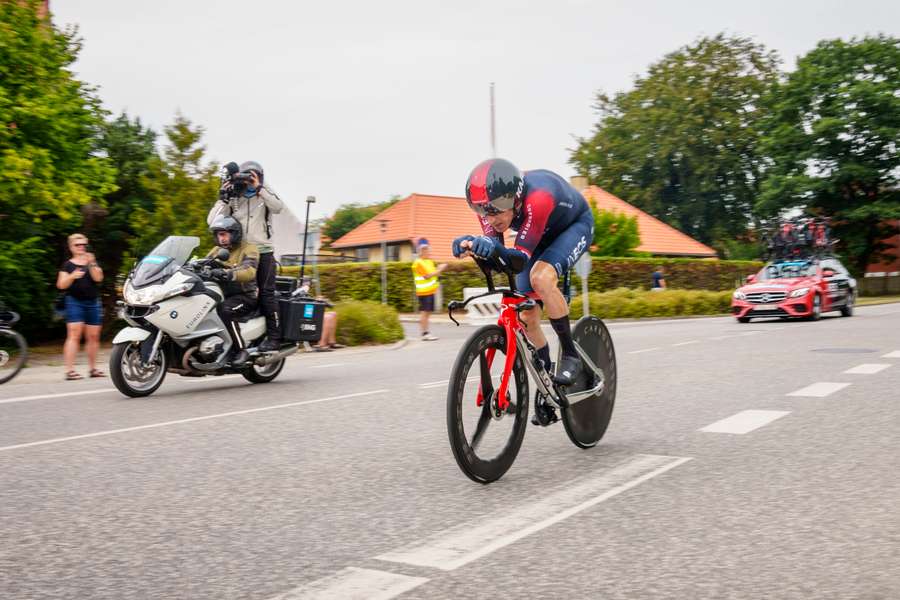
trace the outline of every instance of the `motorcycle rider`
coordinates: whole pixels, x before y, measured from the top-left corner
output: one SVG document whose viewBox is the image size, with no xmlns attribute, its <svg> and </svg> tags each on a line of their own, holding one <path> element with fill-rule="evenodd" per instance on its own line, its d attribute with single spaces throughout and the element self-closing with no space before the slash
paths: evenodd
<svg viewBox="0 0 900 600">
<path fill-rule="evenodd" d="M 257 308 L 257 270 L 260 255 L 256 246 L 244 239 L 241 225 L 235 218 L 225 215 L 218 215 L 209 228 L 215 240 L 216 246 L 208 253 L 207 258 L 214 258 L 222 247 L 230 252 L 229 258 L 223 262 L 228 268 L 216 268 L 211 271 L 211 278 L 220 283 L 225 299 L 219 307 L 219 313 L 233 341 L 231 365 L 238 366 L 243 364 L 250 358 L 239 328 L 238 319 L 251 313 Z"/>
<path fill-rule="evenodd" d="M 256 271 L 256 281 L 259 291 L 259 302 L 261 311 L 266 320 L 267 337 L 258 348 L 262 352 L 270 352 L 279 349 L 281 341 L 277 302 L 275 296 L 275 282 L 276 268 L 274 254 L 271 215 L 280 213 L 284 206 L 283 202 L 264 181 L 264 172 L 261 164 L 254 161 L 246 161 L 238 167 L 233 162 L 225 167 L 232 175 L 236 173 L 249 174 L 250 182 L 238 193 L 232 193 L 236 190 L 232 177 L 225 180 L 220 191 L 219 198 L 208 214 L 207 222 L 210 226 L 219 215 L 229 215 L 239 222 L 247 240 L 257 248 L 259 255 Z"/>
</svg>

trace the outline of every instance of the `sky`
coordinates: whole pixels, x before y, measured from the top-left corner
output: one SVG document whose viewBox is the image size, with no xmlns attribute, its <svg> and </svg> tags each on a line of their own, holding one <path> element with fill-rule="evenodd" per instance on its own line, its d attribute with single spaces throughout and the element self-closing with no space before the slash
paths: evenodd
<svg viewBox="0 0 900 600">
<path fill-rule="evenodd" d="M 256 160 L 264 165 L 267 181 L 302 219 L 306 197 L 316 196 L 311 217 L 324 217 L 346 202 L 372 203 L 412 193 L 462 196 L 468 172 L 490 154 L 489 84 L 495 82 L 497 152 L 523 169 L 548 168 L 568 177 L 575 174 L 567 160 L 579 137 L 589 136 L 597 118 L 593 105 L 596 93 L 626 91 L 651 63 L 697 39 L 723 32 L 750 38 L 778 52 L 788 69 L 820 40 L 882 33 L 900 35 L 900 3 L 895 0 L 684 1 L 528 0 L 307 1 L 259 0 L 50 0 L 56 26 L 77 25 L 85 46 L 74 68 L 79 78 L 97 87 L 106 108 L 115 114 L 126 111 L 157 131 L 171 123 L 177 111 L 204 128 L 209 157 L 219 162 Z"/>
</svg>

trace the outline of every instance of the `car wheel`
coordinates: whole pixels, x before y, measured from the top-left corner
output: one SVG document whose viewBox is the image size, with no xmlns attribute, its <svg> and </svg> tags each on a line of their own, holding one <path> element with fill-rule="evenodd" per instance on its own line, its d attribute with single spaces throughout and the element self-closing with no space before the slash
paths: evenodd
<svg viewBox="0 0 900 600">
<path fill-rule="evenodd" d="M 813 321 L 818 321 L 821 317 L 822 312 L 821 299 L 821 295 L 815 294 L 813 302 L 812 311 L 810 315 L 808 316 L 808 320 Z"/>
<path fill-rule="evenodd" d="M 841 308 L 841 315 L 844 317 L 849 317 L 853 316 L 856 296 L 856 292 L 851 292 L 848 296 L 847 302 L 845 306 Z"/>
</svg>

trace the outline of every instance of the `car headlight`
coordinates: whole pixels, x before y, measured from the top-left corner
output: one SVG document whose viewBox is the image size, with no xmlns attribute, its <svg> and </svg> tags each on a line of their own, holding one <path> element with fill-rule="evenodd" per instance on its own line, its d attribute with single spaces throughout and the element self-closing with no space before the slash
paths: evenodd
<svg viewBox="0 0 900 600">
<path fill-rule="evenodd" d="M 805 288 L 801 288 L 794 290 L 790 293 L 790 297 L 793 298 L 800 297 L 805 295 L 809 292 L 810 288 L 808 287 L 803 287 Z"/>
<path fill-rule="evenodd" d="M 746 295 L 742 292 L 740 290 L 736 290 L 733 294 L 733 298 L 736 299 L 740 300 L 744 300 L 746 299 Z"/>
</svg>

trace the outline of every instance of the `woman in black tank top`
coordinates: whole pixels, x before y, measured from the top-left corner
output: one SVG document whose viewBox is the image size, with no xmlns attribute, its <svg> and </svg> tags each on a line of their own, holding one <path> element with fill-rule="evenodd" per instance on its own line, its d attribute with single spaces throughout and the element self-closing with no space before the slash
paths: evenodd
<svg viewBox="0 0 900 600">
<path fill-rule="evenodd" d="M 66 370 L 65 380 L 75 380 L 83 377 L 73 369 L 82 336 L 84 335 L 90 377 L 101 377 L 105 376 L 96 366 L 102 321 L 99 285 L 103 280 L 104 275 L 93 254 L 88 251 L 88 240 L 83 234 L 74 234 L 68 237 L 68 242 L 71 258 L 61 266 L 57 280 L 57 288 L 65 292 L 65 312 L 67 327 L 67 336 L 63 351 Z"/>
</svg>

